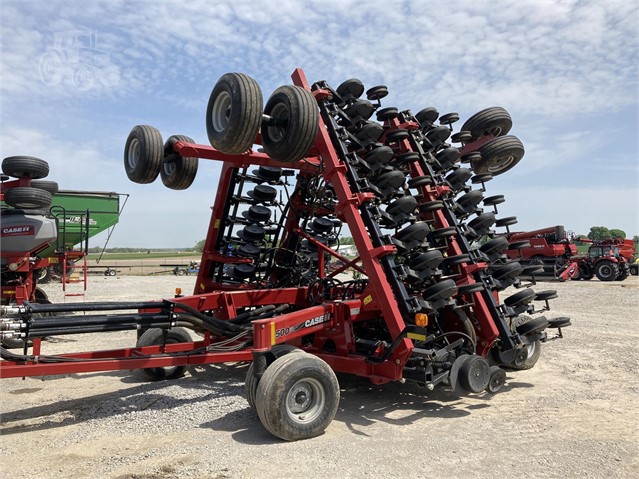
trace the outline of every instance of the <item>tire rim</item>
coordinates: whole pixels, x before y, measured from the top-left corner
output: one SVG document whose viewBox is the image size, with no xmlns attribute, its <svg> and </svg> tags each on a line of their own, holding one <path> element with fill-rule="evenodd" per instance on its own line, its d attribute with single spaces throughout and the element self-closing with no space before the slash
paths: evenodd
<svg viewBox="0 0 639 479">
<path fill-rule="evenodd" d="M 16 203 L 16 207 L 22 209 L 36 209 L 42 207 L 41 203 L 29 202 L 21 202 L 17 204 Z"/>
<path fill-rule="evenodd" d="M 493 126 L 495 127 L 488 128 L 486 131 L 487 134 L 497 137 L 501 135 L 503 130 L 504 129 L 500 126 Z"/>
<path fill-rule="evenodd" d="M 612 272 L 612 268 L 611 267 L 607 265 L 603 265 L 600 269 L 600 274 L 605 277 L 607 278 L 607 277 L 611 276 Z"/>
<path fill-rule="evenodd" d="M 286 130 L 288 123 L 289 116 L 287 107 L 284 104 L 280 103 L 275 105 L 270 113 L 271 117 L 277 120 L 281 120 L 283 125 L 284 126 L 267 126 L 268 134 L 271 140 L 275 142 L 279 142 L 284 138 Z"/>
<path fill-rule="evenodd" d="M 494 173 L 499 172 L 507 168 L 514 163 L 516 159 L 514 155 L 510 155 L 499 158 L 497 158 L 491 162 L 487 169 L 489 173 Z"/>
<path fill-rule="evenodd" d="M 175 162 L 173 161 L 168 161 L 170 162 L 165 162 L 163 165 L 163 169 L 166 176 L 171 176 L 175 173 L 176 167 Z"/>
<path fill-rule="evenodd" d="M 131 142 L 129 146 L 127 157 L 127 163 L 130 169 L 134 169 L 139 162 L 140 150 L 140 143 L 138 139 L 134 138 Z"/>
<path fill-rule="evenodd" d="M 325 407 L 326 401 L 326 396 L 324 387 L 319 381 L 313 378 L 306 378 L 295 383 L 290 389 L 286 397 L 286 413 L 295 423 L 306 424 L 312 422 L 321 414 Z"/>
<path fill-rule="evenodd" d="M 533 342 L 527 346 L 527 354 L 526 361 L 530 360 L 534 355 L 536 353 L 537 343 L 535 340 L 534 342 Z"/>
<path fill-rule="evenodd" d="M 232 104 L 231 97 L 227 91 L 222 91 L 216 98 L 214 102 L 211 114 L 211 123 L 216 132 L 220 133 L 226 130 L 229 118 L 232 112 Z"/>
</svg>

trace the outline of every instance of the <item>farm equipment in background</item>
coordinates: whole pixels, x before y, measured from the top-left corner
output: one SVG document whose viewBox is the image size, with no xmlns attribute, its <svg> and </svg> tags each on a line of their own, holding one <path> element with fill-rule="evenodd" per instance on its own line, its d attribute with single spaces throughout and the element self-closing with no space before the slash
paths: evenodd
<svg viewBox="0 0 639 479">
<path fill-rule="evenodd" d="M 245 74 L 231 73 L 221 76 L 210 95 L 205 122 L 212 147 L 198 144 L 186 136 L 174 135 L 163 142 L 160 132 L 149 125 L 134 126 L 125 145 L 124 164 L 128 178 L 143 185 L 159 177 L 168 188 L 187 189 L 195 177 L 199 158 L 223 162 L 194 294 L 155 301 L 45 305 L 31 304 L 3 309 L 1 335 L 31 339 L 49 335 L 131 330 L 139 332 L 136 346 L 114 350 L 47 356 L 34 341 L 33 353 L 15 354 L 2 349 L 2 377 L 15 377 L 140 368 L 151 380 L 184 376 L 189 366 L 251 360 L 246 377 L 246 398 L 268 432 L 288 441 L 318 436 L 328 427 L 338 408 L 340 391 L 335 371 L 369 378 L 374 383 L 415 381 L 429 390 L 442 386 L 474 393 L 500 391 L 506 379 L 505 369 L 529 369 L 538 361 L 542 342 L 560 337 L 570 318 L 545 318 L 555 291 L 535 292 L 519 278 L 538 269 L 507 258 L 508 241 L 494 230 L 516 224 L 515 217 L 496 218 L 503 196 L 484 196 L 487 181 L 515 166 L 525 154 L 520 140 L 508 134 L 513 122 L 504 108 L 492 107 L 473 115 L 453 134 L 457 113 L 440 114 L 434 107 L 423 108 L 418 113 L 380 105 L 389 92 L 384 85 L 366 89 L 359 80 L 349 79 L 333 89 L 325 80 L 309 85 L 300 69 L 292 73 L 293 84 L 279 87 L 264 105 L 258 84 Z M 352 260 L 339 253 L 340 230 L 347 224 L 358 255 Z M 357 280 L 340 280 L 339 274 L 350 269 L 362 275 Z M 497 295 L 510 286 L 520 289 L 500 303 Z M 69 312 L 90 311 L 78 322 Z M 59 315 L 45 320 L 33 316 L 45 312 Z M 327 272 L 327 259 L 342 265 Z M 203 339 L 193 341 L 188 330 L 203 334 Z"/>
<path fill-rule="evenodd" d="M 581 280 L 590 280 L 595 276 L 601 281 L 623 281 L 629 276 L 630 272 L 629 263 L 621 253 L 615 242 L 610 240 L 596 241 L 580 240 L 583 242 L 591 242 L 587 255 L 580 255 L 570 258 L 568 267 L 567 268 L 573 272 L 564 275 L 564 279 Z"/>
<path fill-rule="evenodd" d="M 633 275 L 639 275 L 639 264 L 637 261 L 635 242 L 631 239 L 614 238 L 597 241 L 596 243 L 603 246 L 610 245 L 616 247 L 618 252 L 619 256 L 623 257 L 628 265 L 629 273 Z"/>
<path fill-rule="evenodd" d="M 82 283 L 84 292 L 86 288 L 86 255 L 89 237 L 111 228 L 119 221 L 119 193 L 59 190 L 56 181 L 41 180 L 49 174 L 48 162 L 37 158 L 17 156 L 5 158 L 2 163 L 3 176 L 0 185 L 2 208 L 2 249 L 0 255 L 2 259 L 2 304 L 21 304 L 25 301 L 34 301 L 36 297 L 47 299 L 45 294 L 36 284 L 48 282 L 52 277 L 61 278 L 65 296 L 81 296 L 85 293 L 67 293 L 68 282 Z M 81 266 L 75 270 L 79 261 Z"/>
<path fill-rule="evenodd" d="M 529 265 L 542 266 L 544 271 L 536 273 L 558 277 L 565 270 L 569 259 L 578 253 L 577 246 L 571 243 L 566 233 L 564 226 L 559 225 L 526 232 L 515 232 L 505 235 L 510 244 L 519 244 L 523 241 L 525 246 L 507 250 L 508 257 L 514 260 L 518 260 L 522 265 Z"/>
<path fill-rule="evenodd" d="M 177 276 L 181 276 L 194 274 L 198 274 L 200 269 L 200 261 L 191 261 L 188 265 L 182 264 L 161 264 L 158 266 L 172 269 L 160 272 L 161 273 L 170 272 Z M 154 274 L 159 274 L 157 273 L 151 273 Z"/>
<path fill-rule="evenodd" d="M 52 193 L 52 199 L 50 214 L 55 218 L 58 225 L 58 239 L 39 255 L 49 258 L 49 266 L 36 271 L 39 283 L 45 283 L 53 279 L 60 279 L 71 274 L 75 269 L 76 261 L 84 261 L 89 239 L 109 229 L 109 235 L 117 223 L 128 198 L 127 194 L 112 192 L 68 190 L 60 190 Z M 105 269 L 105 276 L 114 275 L 115 269 L 104 266 L 94 266 Z M 79 251 L 74 248 L 79 245 L 84 245 Z M 119 201 L 122 196 L 126 197 L 123 203 Z M 87 265 L 84 269 L 94 268 Z"/>
</svg>

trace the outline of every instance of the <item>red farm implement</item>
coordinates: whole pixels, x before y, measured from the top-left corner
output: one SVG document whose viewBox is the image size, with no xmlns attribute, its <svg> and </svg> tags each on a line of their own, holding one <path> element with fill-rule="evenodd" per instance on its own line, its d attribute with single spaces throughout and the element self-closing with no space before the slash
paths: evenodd
<svg viewBox="0 0 639 479">
<path fill-rule="evenodd" d="M 459 119 L 456 113 L 441 115 L 432 107 L 414 114 L 380 104 L 389 91 L 381 85 L 366 90 L 359 80 L 349 79 L 334 89 L 322 81 L 309 86 L 301 69 L 293 72 L 293 85 L 278 88 L 263 107 L 260 87 L 249 76 L 233 73 L 222 76 L 211 93 L 205 118 L 211 147 L 197 144 L 185 136 L 172 136 L 164 143 L 158 130 L 146 125 L 133 128 L 125 146 L 125 168 L 131 181 L 148 184 L 158 177 L 172 189 L 186 189 L 195 177 L 199 158 L 222 161 L 221 173 L 194 293 L 190 296 L 140 303 L 86 303 L 82 305 L 26 305 L 4 309 L 3 334 L 32 338 L 61 334 L 130 330 L 139 331 L 137 345 L 119 350 L 48 356 L 37 350 L 15 354 L 3 349 L 2 376 L 13 377 L 138 368 L 154 379 L 179 377 L 192 365 L 251 360 L 246 379 L 247 400 L 272 434 L 289 441 L 319 435 L 335 417 L 340 389 L 334 371 L 362 376 L 377 384 L 393 381 L 415 381 L 430 389 L 442 386 L 473 392 L 498 391 L 505 382 L 504 368 L 527 369 L 535 364 L 549 328 L 558 330 L 570 324 L 569 318 L 548 319 L 538 314 L 548 310 L 555 291 L 535 292 L 518 279 L 527 270 L 504 254 L 509 242 L 493 230 L 515 224 L 515 217 L 496 219 L 496 206 L 504 197 L 484 197 L 486 181 L 514 166 L 525 154 L 518 138 L 508 135 L 511 119 L 503 108 L 490 108 L 473 115 L 455 135 L 451 125 Z M 340 230 L 347 225 L 357 250 L 355 259 L 339 254 Z M 501 303 L 497 294 L 511 285 L 521 289 Z M 345 279 L 345 270 L 358 271 L 359 279 Z M 33 314 L 56 312 L 57 316 L 36 319 Z M 202 340 L 192 341 L 188 329 L 202 334 Z M 81 318 L 64 314 L 73 311 L 91 312 Z M 120 309 L 137 313 L 103 314 Z"/>
</svg>

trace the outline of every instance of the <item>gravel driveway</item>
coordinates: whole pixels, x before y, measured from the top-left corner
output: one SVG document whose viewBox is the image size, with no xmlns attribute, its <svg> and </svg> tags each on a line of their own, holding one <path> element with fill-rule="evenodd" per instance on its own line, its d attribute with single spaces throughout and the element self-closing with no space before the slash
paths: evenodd
<svg viewBox="0 0 639 479">
<path fill-rule="evenodd" d="M 551 302 L 551 316 L 572 316 L 574 325 L 566 330 L 566 339 L 546 343 L 539 364 L 530 371 L 509 372 L 506 389 L 495 395 L 481 394 L 461 397 L 441 390 L 430 392 L 408 383 L 376 386 L 361 378 L 339 376 L 342 397 L 336 418 L 322 437 L 288 444 L 268 434 L 244 399 L 245 363 L 194 368 L 184 379 L 162 382 L 148 382 L 135 370 L 37 378 L 0 380 L 1 404 L 0 476 L 13 479 L 108 478 L 359 478 L 402 477 L 406 478 L 455 477 L 481 478 L 508 477 L 639 477 L 639 415 L 637 406 L 639 359 L 639 277 L 631 277 L 623 282 L 604 283 L 599 281 L 537 284 L 536 290 L 557 289 L 561 297 Z M 172 296 L 176 285 L 190 293 L 195 277 L 92 277 L 90 281 L 87 300 L 155 299 Z M 58 337 L 45 343 L 45 352 L 64 352 L 119 347 L 135 344 L 135 332 Z M 53 301 L 61 301 L 60 284 L 45 285 Z"/>
</svg>

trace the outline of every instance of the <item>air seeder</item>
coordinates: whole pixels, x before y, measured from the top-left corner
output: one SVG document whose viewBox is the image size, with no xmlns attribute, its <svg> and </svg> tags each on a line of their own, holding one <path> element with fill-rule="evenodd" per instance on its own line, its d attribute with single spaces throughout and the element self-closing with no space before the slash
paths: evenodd
<svg viewBox="0 0 639 479">
<path fill-rule="evenodd" d="M 223 162 L 194 294 L 159 301 L 52 305 L 25 304 L 21 307 L 5 308 L 1 333 L 30 337 L 132 329 L 138 331 L 138 344 L 120 350 L 46 356 L 35 343 L 33 353 L 16 354 L 3 350 L 2 376 L 10 377 L 140 368 L 153 379 L 180 377 L 189 366 L 234 361 L 252 361 L 246 376 L 246 398 L 269 432 L 288 441 L 318 436 L 329 425 L 338 408 L 339 388 L 335 371 L 369 378 L 375 385 L 393 381 L 414 381 L 430 389 L 442 386 L 473 392 L 500 390 L 506 378 L 503 368 L 526 369 L 534 365 L 552 327 L 561 338 L 561 328 L 570 324 L 569 318 L 548 319 L 538 314 L 548 310 L 555 291 L 534 292 L 518 278 L 531 272 L 506 256 L 508 241 L 494 230 L 517 223 L 515 217 L 495 218 L 503 196 L 485 197 L 485 183 L 512 167 L 523 157 L 524 149 L 517 137 L 507 135 L 513 123 L 504 108 L 486 108 L 466 121 L 459 132 L 452 134 L 457 113 L 440 115 L 434 107 L 416 113 L 380 105 L 389 92 L 385 86 L 366 87 L 354 78 L 334 88 L 322 80 L 309 86 L 301 69 L 293 72 L 293 85 L 279 87 L 263 106 L 261 90 L 253 78 L 233 72 L 221 77 L 211 92 L 205 122 L 212 147 L 196 144 L 187 136 L 173 135 L 164 143 L 158 130 L 146 125 L 133 128 L 125 146 L 125 169 L 132 182 L 151 183 L 159 174 L 166 187 L 186 189 L 195 177 L 199 158 Z M 348 259 L 337 252 L 341 235 L 347 228 L 354 241 L 358 257 Z M 500 303 L 498 293 L 511 285 L 521 290 Z M 34 313 L 57 312 L 56 317 L 36 319 Z M 133 309 L 138 313 L 102 314 L 107 311 Z M 344 271 L 358 271 L 358 279 L 345 279 Z M 80 318 L 64 314 L 72 311 L 92 312 Z M 188 330 L 203 334 L 202 340 L 193 341 Z"/>
</svg>

